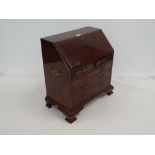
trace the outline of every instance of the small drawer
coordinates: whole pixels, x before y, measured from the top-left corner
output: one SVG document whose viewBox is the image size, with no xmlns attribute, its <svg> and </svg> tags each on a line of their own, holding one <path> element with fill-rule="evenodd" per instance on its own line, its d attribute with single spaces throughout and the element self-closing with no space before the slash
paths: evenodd
<svg viewBox="0 0 155 155">
<path fill-rule="evenodd" d="M 74 77 L 76 77 L 82 74 L 87 72 L 88 71 L 89 71 L 94 68 L 94 63 L 89 64 L 84 66 L 79 67 L 74 73 Z"/>
<path fill-rule="evenodd" d="M 112 67 L 112 61 L 109 61 L 107 62 L 99 68 L 101 69 L 99 70 L 105 70 L 113 68 Z"/>
<path fill-rule="evenodd" d="M 87 71 L 87 67 L 85 66 L 83 67 L 81 67 L 77 69 L 74 73 L 74 77 L 76 77 Z"/>
<path fill-rule="evenodd" d="M 111 72 L 112 62 L 110 61 L 105 64 L 99 67 L 92 71 L 87 73 L 80 76 L 76 79 L 72 81 L 72 87 L 78 87 L 76 86 L 81 85 L 86 82 L 87 79 L 91 79 L 92 80 L 91 78 L 95 76 L 96 76 L 97 78 L 99 74 L 104 74 L 103 76 L 110 76 Z M 101 77 L 99 77 L 99 78 L 103 78 Z M 103 75 L 99 75 L 101 76 Z"/>
<path fill-rule="evenodd" d="M 108 56 L 108 57 L 101 59 L 96 62 L 96 67 L 102 65 L 107 62 L 111 60 L 112 60 L 112 56 Z"/>
</svg>

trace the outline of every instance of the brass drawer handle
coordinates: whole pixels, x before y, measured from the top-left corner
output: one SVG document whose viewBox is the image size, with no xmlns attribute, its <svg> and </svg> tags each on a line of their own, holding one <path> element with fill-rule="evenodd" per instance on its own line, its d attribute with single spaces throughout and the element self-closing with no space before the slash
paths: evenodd
<svg viewBox="0 0 155 155">
<path fill-rule="evenodd" d="M 61 71 L 55 68 L 52 68 L 50 71 L 50 72 L 52 75 L 57 77 L 61 75 Z"/>
</svg>

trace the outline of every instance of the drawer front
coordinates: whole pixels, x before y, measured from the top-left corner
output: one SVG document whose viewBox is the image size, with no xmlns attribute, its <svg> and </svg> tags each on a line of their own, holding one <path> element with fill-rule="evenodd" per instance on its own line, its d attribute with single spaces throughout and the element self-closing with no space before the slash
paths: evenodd
<svg viewBox="0 0 155 155">
<path fill-rule="evenodd" d="M 72 84 L 73 87 L 77 87 L 81 82 L 81 84 L 86 82 L 86 80 L 92 77 L 101 72 L 101 70 L 99 69 L 97 69 L 87 74 L 82 76 L 76 80 L 73 81 Z"/>
<path fill-rule="evenodd" d="M 79 68 L 77 68 L 79 69 L 74 72 L 74 77 L 77 77 L 82 74 L 89 71 L 90 70 L 94 68 L 94 64 L 90 64 L 83 66 Z"/>
<path fill-rule="evenodd" d="M 76 107 L 90 99 L 90 98 L 95 96 L 96 94 L 105 89 L 110 85 L 111 81 L 111 77 L 112 61 L 110 61 L 103 65 L 102 65 L 96 69 L 83 76 L 72 82 L 72 99 L 73 107 Z"/>
<path fill-rule="evenodd" d="M 81 66 L 77 69 L 74 71 L 73 76 L 74 79 L 78 78 L 79 76 L 93 69 L 95 69 L 95 68 L 100 66 L 106 63 L 107 63 L 107 62 L 112 60 L 112 56 L 106 56 L 108 57 L 99 60 L 95 62 L 82 66 Z"/>
<path fill-rule="evenodd" d="M 95 64 L 96 68 L 98 66 L 100 66 L 104 64 L 111 60 L 112 60 L 112 56 L 109 56 L 105 58 L 97 61 Z"/>
<path fill-rule="evenodd" d="M 91 77 L 91 78 L 86 80 L 82 83 L 76 87 L 73 87 L 72 90 L 73 95 L 74 93 L 78 93 L 78 92 L 86 90 L 92 87 L 93 86 L 94 86 L 98 83 L 103 81 L 107 78 L 110 78 L 110 72 L 107 76 L 107 72 L 103 73 L 105 72 L 101 73 L 100 73 L 95 76 Z"/>
<path fill-rule="evenodd" d="M 79 77 L 77 80 L 72 81 L 72 87 L 75 88 L 79 86 L 79 85 L 83 85 L 86 84 L 89 79 L 92 80 L 95 76 L 98 77 L 96 76 L 103 73 L 104 74 L 105 72 L 105 76 L 109 76 L 109 73 L 107 72 L 111 72 L 112 62 L 111 60 L 110 62 L 109 62 L 104 65 L 103 65 L 100 67 L 84 75 Z"/>
<path fill-rule="evenodd" d="M 77 107 L 78 106 L 82 103 L 88 100 L 89 100 L 89 98 L 93 97 L 98 93 L 108 87 L 110 83 L 110 79 L 106 79 L 108 80 L 105 80 L 101 82 L 96 83 L 95 86 L 94 86 L 87 90 L 79 92 L 80 93 L 74 93 L 72 97 L 73 107 Z"/>
</svg>

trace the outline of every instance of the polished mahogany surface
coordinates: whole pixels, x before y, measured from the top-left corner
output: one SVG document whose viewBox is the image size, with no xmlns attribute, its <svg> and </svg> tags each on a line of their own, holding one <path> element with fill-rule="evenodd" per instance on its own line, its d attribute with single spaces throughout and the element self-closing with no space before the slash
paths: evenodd
<svg viewBox="0 0 155 155">
<path fill-rule="evenodd" d="M 90 27 L 88 27 L 81 29 L 73 31 L 72 31 L 68 33 L 59 34 L 57 38 L 52 36 L 44 39 L 50 42 L 52 42 L 53 39 L 55 41 L 53 42 L 58 50 L 62 52 L 61 53 L 65 59 L 70 68 L 71 69 L 75 69 L 73 68 L 77 67 L 82 64 L 86 64 L 88 63 L 109 55 L 113 54 L 113 49 L 109 43 L 103 32 L 99 29 L 94 28 Z"/>
<path fill-rule="evenodd" d="M 74 30 L 58 34 L 46 37 L 43 38 L 43 39 L 48 41 L 51 42 L 55 43 L 58 42 L 63 41 L 74 38 L 74 37 L 79 35 L 80 34 L 88 34 L 94 31 L 99 30 L 99 29 L 88 26 L 87 27 L 81 28 Z"/>
<path fill-rule="evenodd" d="M 114 51 L 101 29 L 94 28 L 90 27 L 86 27 L 75 30 L 52 36 L 46 37 L 41 39 L 42 51 L 43 60 L 45 77 L 46 89 L 47 95 L 45 99 L 48 107 L 57 104 L 59 109 L 67 116 L 66 120 L 71 123 L 76 120 L 75 116 L 91 98 L 95 97 L 98 93 L 104 92 L 108 94 L 108 95 L 112 94 L 113 87 L 111 84 L 111 77 Z"/>
</svg>

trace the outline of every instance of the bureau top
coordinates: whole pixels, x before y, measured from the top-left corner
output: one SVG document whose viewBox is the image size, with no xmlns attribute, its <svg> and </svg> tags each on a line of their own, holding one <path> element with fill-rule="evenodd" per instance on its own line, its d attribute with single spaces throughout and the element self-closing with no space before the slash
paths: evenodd
<svg viewBox="0 0 155 155">
<path fill-rule="evenodd" d="M 67 39 L 71 39 L 75 37 L 80 37 L 78 36 L 83 35 L 94 32 L 95 31 L 99 30 L 99 29 L 87 26 L 88 27 L 81 28 L 74 30 L 58 34 L 49 36 L 44 38 L 43 39 L 48 41 L 54 43 L 66 40 Z"/>
<path fill-rule="evenodd" d="M 95 61 L 101 58 L 103 58 L 107 56 L 113 55 L 114 50 L 113 49 L 106 37 L 101 29 L 90 27 L 85 27 L 83 28 L 82 28 L 63 33 L 51 36 L 46 37 L 41 39 L 42 41 L 46 41 L 53 44 L 56 50 L 63 58 L 63 59 L 70 69 L 73 69 L 81 65 L 86 64 L 90 62 Z"/>
</svg>

